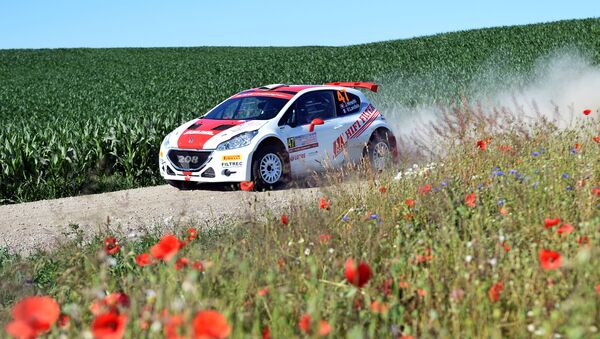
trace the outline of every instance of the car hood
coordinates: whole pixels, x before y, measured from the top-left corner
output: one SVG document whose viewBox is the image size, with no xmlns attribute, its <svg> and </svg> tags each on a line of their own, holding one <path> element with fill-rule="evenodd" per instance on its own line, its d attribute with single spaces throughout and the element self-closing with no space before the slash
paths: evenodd
<svg viewBox="0 0 600 339">
<path fill-rule="evenodd" d="M 230 139 L 236 135 L 244 132 L 256 130 L 267 124 L 268 120 L 221 120 L 203 119 L 201 118 L 192 120 L 182 125 L 175 130 L 170 137 L 170 144 L 182 149 L 215 149 L 220 143 Z"/>
</svg>

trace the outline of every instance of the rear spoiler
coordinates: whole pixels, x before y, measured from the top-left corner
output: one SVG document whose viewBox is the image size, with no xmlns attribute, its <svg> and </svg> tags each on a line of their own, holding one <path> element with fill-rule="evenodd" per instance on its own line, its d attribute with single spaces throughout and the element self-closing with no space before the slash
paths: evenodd
<svg viewBox="0 0 600 339">
<path fill-rule="evenodd" d="M 339 86 L 353 88 L 360 88 L 367 89 L 373 92 L 378 92 L 378 89 L 379 85 L 373 83 L 367 82 L 328 82 L 330 83 L 325 83 L 325 85 L 335 86 Z"/>
</svg>

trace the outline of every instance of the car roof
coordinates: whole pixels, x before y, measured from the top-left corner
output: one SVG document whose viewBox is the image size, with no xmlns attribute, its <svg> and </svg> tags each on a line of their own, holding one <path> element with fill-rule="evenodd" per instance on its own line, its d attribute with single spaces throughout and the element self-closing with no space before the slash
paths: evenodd
<svg viewBox="0 0 600 339">
<path fill-rule="evenodd" d="M 323 88 L 341 87 L 343 86 L 321 85 L 295 85 L 275 84 L 246 90 L 238 93 L 231 98 L 245 97 L 250 96 L 265 96 L 283 98 L 287 99 L 291 99 L 295 96 L 300 92 L 308 89 Z"/>
</svg>

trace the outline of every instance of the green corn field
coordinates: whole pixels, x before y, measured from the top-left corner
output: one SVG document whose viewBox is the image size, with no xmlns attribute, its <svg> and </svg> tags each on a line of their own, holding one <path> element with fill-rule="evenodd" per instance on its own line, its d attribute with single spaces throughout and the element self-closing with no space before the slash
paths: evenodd
<svg viewBox="0 0 600 339">
<path fill-rule="evenodd" d="M 515 82 L 514 74 L 524 75 L 521 80 L 525 81 L 536 60 L 558 49 L 582 50 L 594 63 L 600 62 L 600 19 L 587 19 L 532 25 L 476 30 L 411 39 L 341 47 L 252 48 L 201 47 L 195 48 L 104 49 L 0 50 L 0 204 L 99 192 L 157 184 L 162 182 L 157 170 L 157 154 L 162 138 L 178 125 L 199 115 L 237 91 L 270 83 L 322 83 L 330 81 L 371 81 L 407 84 L 395 90 L 392 99 L 409 107 L 429 102 L 452 101 L 471 92 L 474 78 L 489 63 L 498 63 L 500 77 L 493 79 L 497 83 Z M 388 100 L 391 94 L 386 95 L 384 85 L 382 96 Z"/>
</svg>

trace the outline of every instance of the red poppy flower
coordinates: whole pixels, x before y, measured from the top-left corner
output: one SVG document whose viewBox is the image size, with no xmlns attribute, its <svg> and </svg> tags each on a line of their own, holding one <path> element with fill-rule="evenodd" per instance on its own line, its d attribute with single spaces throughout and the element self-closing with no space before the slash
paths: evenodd
<svg viewBox="0 0 600 339">
<path fill-rule="evenodd" d="M 415 205 L 415 200 L 411 199 L 407 199 L 406 198 L 405 203 L 409 208 L 413 208 Z"/>
<path fill-rule="evenodd" d="M 473 207 L 476 205 L 476 201 L 477 197 L 476 194 L 472 193 L 468 194 L 467 194 L 465 198 L 465 204 L 469 207 Z"/>
<path fill-rule="evenodd" d="M 207 310 L 205 311 L 201 311 L 197 313 L 193 320 L 193 338 L 199 339 L 202 338 L 227 338 L 231 332 L 231 329 L 225 317 L 219 312 L 212 310 Z"/>
<path fill-rule="evenodd" d="M 105 253 L 108 255 L 113 255 L 119 251 L 120 247 L 118 241 L 115 237 L 107 237 L 104 241 L 104 245 Z"/>
<path fill-rule="evenodd" d="M 257 294 L 262 297 L 263 297 L 268 294 L 269 290 L 269 289 L 270 288 L 266 287 L 264 288 L 260 290 L 259 290 Z"/>
<path fill-rule="evenodd" d="M 197 236 L 197 230 L 194 228 L 189 228 L 187 231 L 188 236 L 187 237 L 188 242 L 190 242 L 196 238 Z"/>
<path fill-rule="evenodd" d="M 383 194 L 386 193 L 387 193 L 387 188 L 385 186 L 381 186 L 380 188 L 379 186 L 379 192 Z"/>
<path fill-rule="evenodd" d="M 509 213 L 507 209 L 503 207 L 501 207 L 499 211 L 500 214 L 504 216 L 508 215 L 508 213 Z"/>
<path fill-rule="evenodd" d="M 574 231 L 574 227 L 572 225 L 568 224 L 562 224 L 556 231 L 557 233 L 561 235 L 567 235 L 573 232 Z"/>
<path fill-rule="evenodd" d="M 330 202 L 324 197 L 323 196 L 320 200 L 319 204 L 319 208 L 322 209 L 329 210 L 330 208 Z"/>
<path fill-rule="evenodd" d="M 596 291 L 599 295 L 600 293 L 600 283 L 596 285 L 595 288 Z"/>
<path fill-rule="evenodd" d="M 499 282 L 495 284 L 489 289 L 488 294 L 489 300 L 493 303 L 494 303 L 500 300 L 500 294 L 502 291 L 504 287 L 502 282 Z"/>
<path fill-rule="evenodd" d="M 578 143 L 577 142 L 574 146 L 575 150 L 578 151 L 581 149 L 581 145 Z"/>
<path fill-rule="evenodd" d="M 271 333 L 269 327 L 268 328 L 267 326 L 263 328 L 262 335 L 262 339 L 271 339 Z"/>
<path fill-rule="evenodd" d="M 540 263 L 542 267 L 543 268 L 547 270 L 554 270 L 560 268 L 562 262 L 560 254 L 557 252 L 550 250 L 549 250 L 544 249 L 540 251 L 539 256 Z"/>
<path fill-rule="evenodd" d="M 580 236 L 577 240 L 577 242 L 579 245 L 580 246 L 588 245 L 589 243 L 589 237 L 587 236 Z"/>
<path fill-rule="evenodd" d="M 153 264 L 153 260 L 149 253 L 143 253 L 138 255 L 137 255 L 135 259 L 136 260 L 136 264 L 142 267 L 145 266 L 151 265 Z"/>
<path fill-rule="evenodd" d="M 318 334 L 321 336 L 326 336 L 330 334 L 331 328 L 330 324 L 326 321 L 325 320 L 321 320 L 319 324 L 319 330 Z"/>
<path fill-rule="evenodd" d="M 330 240 L 332 236 L 329 234 L 322 234 L 320 235 L 319 236 L 319 240 L 321 244 L 325 244 L 329 243 Z"/>
<path fill-rule="evenodd" d="M 166 262 L 170 261 L 177 253 L 181 247 L 181 243 L 179 239 L 173 235 L 166 235 L 155 245 L 151 247 L 151 255 L 157 259 L 162 260 Z"/>
<path fill-rule="evenodd" d="M 415 263 L 417 264 L 421 264 L 426 262 L 432 260 L 432 257 L 430 248 L 426 248 L 425 250 L 425 254 L 419 254 L 416 256 Z"/>
<path fill-rule="evenodd" d="M 174 266 L 176 270 L 180 270 L 188 266 L 190 262 L 188 258 L 184 257 L 177 259 L 174 265 Z"/>
<path fill-rule="evenodd" d="M 399 281 L 398 283 L 398 287 L 402 289 L 408 289 L 410 287 L 410 283 L 405 281 Z"/>
<path fill-rule="evenodd" d="M 346 279 L 352 284 L 359 288 L 361 288 L 369 281 L 372 276 L 372 271 L 367 263 L 360 261 L 357 267 L 354 261 L 355 260 L 348 258 L 345 264 L 345 271 L 344 271 Z"/>
<path fill-rule="evenodd" d="M 108 295 L 104 298 L 103 303 L 108 306 L 112 309 L 115 310 L 116 307 L 122 307 L 126 308 L 130 307 L 130 299 L 128 295 L 122 292 L 115 292 Z"/>
<path fill-rule="evenodd" d="M 6 332 L 10 335 L 16 338 L 36 338 L 49 330 L 50 328 L 59 319 L 60 309 L 58 304 L 53 298 L 46 296 L 33 296 L 24 298 L 14 305 L 12 311 L 13 320 L 6 325 Z"/>
<path fill-rule="evenodd" d="M 91 328 L 92 333 L 95 339 L 119 339 L 123 337 L 125 331 L 125 327 L 127 322 L 127 316 L 124 314 L 119 314 L 115 312 L 108 312 L 100 315 L 96 317 L 92 323 Z"/>
<path fill-rule="evenodd" d="M 128 308 L 130 305 L 130 300 L 128 296 L 124 293 L 120 292 L 116 292 L 108 295 L 102 299 L 95 302 L 90 306 L 90 310 L 93 315 L 99 315 L 103 313 L 110 312 L 119 313 L 119 307 Z"/>
<path fill-rule="evenodd" d="M 308 334 L 310 330 L 310 325 L 311 319 L 310 315 L 306 314 L 303 314 L 300 318 L 298 325 L 298 326 L 303 332 Z"/>
<path fill-rule="evenodd" d="M 427 184 L 426 185 L 419 187 L 418 190 L 420 194 L 424 195 L 430 192 L 431 190 L 431 185 Z"/>
<path fill-rule="evenodd" d="M 246 191 L 252 191 L 254 188 L 254 183 L 251 181 L 243 181 L 245 182 L 241 182 L 240 185 L 241 190 Z"/>
<path fill-rule="evenodd" d="M 310 315 L 306 314 L 303 314 L 300 319 L 298 325 L 301 330 L 305 333 L 310 335 L 312 332 L 311 323 L 312 319 Z M 326 336 L 330 333 L 331 329 L 331 327 L 327 321 L 323 320 L 321 320 L 319 325 L 319 329 L 318 334 L 321 336 Z"/>
<path fill-rule="evenodd" d="M 422 297 L 426 296 L 427 295 L 427 291 L 423 289 L 417 289 L 417 294 Z"/>
<path fill-rule="evenodd" d="M 503 248 L 505 252 L 509 252 L 511 248 L 510 247 L 506 242 L 505 240 L 504 242 L 503 242 L 500 244 Z"/>
<path fill-rule="evenodd" d="M 371 311 L 374 313 L 386 313 L 390 306 L 385 303 L 380 302 L 376 300 L 371 303 Z"/>
<path fill-rule="evenodd" d="M 205 269 L 201 261 L 197 260 L 192 264 L 192 268 L 201 272 L 204 272 L 205 270 Z"/>
<path fill-rule="evenodd" d="M 560 218 L 548 219 L 550 218 L 546 218 L 544 219 L 545 227 L 546 229 L 551 228 L 557 225 L 561 222 L 561 220 Z"/>
<path fill-rule="evenodd" d="M 591 190 L 592 195 L 594 195 L 598 197 L 600 197 L 600 187 L 593 187 Z"/>
<path fill-rule="evenodd" d="M 70 316 L 66 314 L 60 314 L 58 321 L 58 326 L 63 329 L 68 327 L 70 323 Z"/>
<path fill-rule="evenodd" d="M 592 112 L 592 110 L 590 109 L 585 109 L 584 111 L 583 109 L 583 114 L 586 115 L 586 116 L 591 114 Z"/>
<path fill-rule="evenodd" d="M 594 142 L 599 143 L 600 143 L 600 136 L 596 136 L 592 138 Z"/>
<path fill-rule="evenodd" d="M 281 217 L 281 224 L 284 225 L 288 225 L 289 221 L 289 219 L 287 215 L 286 214 L 282 214 Z"/>
<path fill-rule="evenodd" d="M 386 296 L 392 293 L 392 287 L 394 282 L 393 278 L 388 278 L 390 279 L 385 279 L 382 283 L 381 288 L 381 292 L 383 296 Z"/>
<path fill-rule="evenodd" d="M 487 142 L 484 140 L 478 140 L 476 144 L 476 145 L 481 151 L 485 151 L 487 148 Z"/>
<path fill-rule="evenodd" d="M 181 325 L 185 323 L 184 319 L 182 315 L 175 315 L 168 317 L 164 325 L 164 330 L 165 338 L 168 339 L 183 339 L 184 337 L 179 335 L 178 332 Z"/>
<path fill-rule="evenodd" d="M 404 336 L 400 336 L 399 339 L 416 339 L 412 336 L 408 335 L 402 335 Z"/>
</svg>

